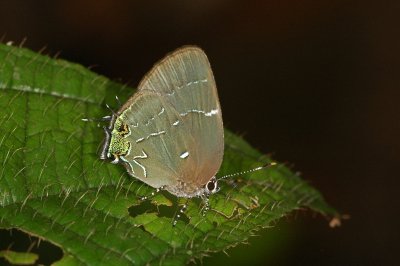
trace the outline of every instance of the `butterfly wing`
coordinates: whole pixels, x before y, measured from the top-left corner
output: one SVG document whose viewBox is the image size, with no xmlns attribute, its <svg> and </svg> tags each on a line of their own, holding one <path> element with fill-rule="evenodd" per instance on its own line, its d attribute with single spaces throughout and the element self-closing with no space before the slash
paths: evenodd
<svg viewBox="0 0 400 266">
<path fill-rule="evenodd" d="M 203 51 L 196 47 L 184 47 L 172 53 L 157 64 L 153 68 L 144 78 L 140 84 L 137 93 L 120 110 L 122 120 L 129 125 L 131 133 L 128 137 L 132 145 L 130 154 L 124 158 L 128 165 L 128 170 L 133 176 L 154 187 L 167 186 L 167 190 L 178 196 L 192 196 L 215 175 L 221 165 L 224 149 L 222 116 L 215 83 L 209 62 Z"/>
</svg>

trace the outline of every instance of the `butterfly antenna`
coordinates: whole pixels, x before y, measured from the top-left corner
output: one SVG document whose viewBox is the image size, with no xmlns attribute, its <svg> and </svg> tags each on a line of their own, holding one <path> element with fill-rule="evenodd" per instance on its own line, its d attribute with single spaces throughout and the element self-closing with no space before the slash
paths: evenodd
<svg viewBox="0 0 400 266">
<path fill-rule="evenodd" d="M 122 106 L 122 103 L 117 95 L 116 94 L 115 98 L 120 107 Z"/>
<path fill-rule="evenodd" d="M 224 179 L 229 177 L 233 177 L 235 176 L 247 174 L 253 172 L 258 171 L 271 166 L 277 165 L 277 163 L 275 162 L 270 162 L 272 163 L 268 163 L 262 166 L 258 167 L 248 170 L 235 173 L 226 175 L 219 178 L 217 179 L 219 180 Z"/>
<path fill-rule="evenodd" d="M 112 113 L 114 116 L 116 114 L 114 110 L 107 104 L 105 104 L 108 110 L 109 109 Z"/>
<path fill-rule="evenodd" d="M 111 116 L 105 116 L 101 118 L 82 118 L 81 120 L 85 122 L 100 122 L 109 121 L 111 120 Z"/>
<path fill-rule="evenodd" d="M 106 105 L 107 109 L 109 109 L 112 113 L 112 115 L 105 116 L 101 118 L 82 118 L 81 120 L 85 122 L 99 122 L 110 121 L 116 116 L 116 112 L 107 104 Z"/>
</svg>

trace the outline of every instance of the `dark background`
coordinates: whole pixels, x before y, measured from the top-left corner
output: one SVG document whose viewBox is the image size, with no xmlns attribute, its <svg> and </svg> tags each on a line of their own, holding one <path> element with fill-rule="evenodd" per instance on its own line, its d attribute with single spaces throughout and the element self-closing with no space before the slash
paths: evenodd
<svg viewBox="0 0 400 266">
<path fill-rule="evenodd" d="M 204 265 L 244 263 L 251 265 L 384 265 L 394 264 L 399 237 L 398 202 L 399 178 L 400 114 L 399 110 L 400 86 L 400 41 L 399 4 L 382 1 L 323 1 L 308 0 L 252 1 L 203 0 L 199 1 L 156 1 L 67 0 L 61 1 L 0 1 L 0 32 L 3 42 L 12 41 L 18 44 L 26 38 L 24 46 L 37 51 L 46 46 L 45 53 L 53 56 L 60 51 L 60 58 L 93 67 L 94 71 L 115 80 L 135 86 L 152 65 L 167 53 L 185 44 L 197 44 L 205 50 L 211 62 L 218 87 L 225 125 L 236 133 L 243 134 L 252 145 L 265 153 L 272 153 L 275 159 L 289 164 L 324 194 L 327 200 L 340 211 L 351 216 L 340 228 L 330 229 L 326 220 L 309 212 L 301 212 L 284 219 L 274 229 L 261 232 L 262 237 L 252 238 L 249 245 L 229 250 L 230 258 L 223 253 L 204 260 Z"/>
</svg>

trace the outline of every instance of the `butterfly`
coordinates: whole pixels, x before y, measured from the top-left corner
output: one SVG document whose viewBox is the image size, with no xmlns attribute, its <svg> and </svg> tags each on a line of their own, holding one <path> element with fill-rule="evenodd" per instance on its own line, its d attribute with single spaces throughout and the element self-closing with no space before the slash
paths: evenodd
<svg viewBox="0 0 400 266">
<path fill-rule="evenodd" d="M 109 127 L 104 127 L 105 138 L 100 157 L 102 159 L 111 159 L 113 163 L 120 163 L 125 166 L 129 174 L 157 190 L 165 190 L 178 197 L 190 198 L 195 197 L 205 198 L 219 190 L 217 180 L 215 176 L 221 165 L 224 151 L 224 136 L 222 116 L 215 80 L 207 56 L 200 48 L 193 46 L 185 46 L 169 54 L 155 65 L 145 76 L 139 84 L 137 91 L 119 110 L 111 115 Z"/>
</svg>

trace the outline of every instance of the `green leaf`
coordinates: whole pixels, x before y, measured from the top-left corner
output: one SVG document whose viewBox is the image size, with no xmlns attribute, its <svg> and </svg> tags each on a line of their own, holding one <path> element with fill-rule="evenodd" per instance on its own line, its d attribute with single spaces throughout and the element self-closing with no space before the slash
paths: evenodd
<svg viewBox="0 0 400 266">
<path fill-rule="evenodd" d="M 65 255 L 62 259 L 52 264 L 52 266 L 72 266 L 79 265 L 80 263 L 76 258 L 70 255 Z"/>
<path fill-rule="evenodd" d="M 1 250 L 0 253 L 0 258 L 2 257 L 12 264 L 23 265 L 31 265 L 35 263 L 38 258 L 38 255 L 33 253 L 27 252 L 17 252 L 9 250 Z"/>
<path fill-rule="evenodd" d="M 184 201 L 167 194 L 161 194 L 149 202 L 140 202 L 137 196 L 150 194 L 154 190 L 129 176 L 122 166 L 100 161 L 97 154 L 103 138 L 103 131 L 95 122 L 81 122 L 82 118 L 98 118 L 110 114 L 104 103 L 113 103 L 115 94 L 124 102 L 135 90 L 115 83 L 86 69 L 79 65 L 41 55 L 22 48 L 0 44 L 0 228 L 17 228 L 47 240 L 62 248 L 64 256 L 59 265 L 89 264 L 94 265 L 115 265 L 159 263 L 166 265 L 181 265 L 212 252 L 222 251 L 246 240 L 254 231 L 272 225 L 279 219 L 294 210 L 305 207 L 330 217 L 338 217 L 337 212 L 327 204 L 319 193 L 281 163 L 260 171 L 240 176 L 232 186 L 229 179 L 221 183 L 222 190 L 210 198 L 211 209 L 204 218 L 201 214 L 202 201 L 194 199 L 189 201 L 185 217 L 178 221 L 176 228 L 171 226 L 174 214 Z M 224 175 L 250 169 L 272 161 L 253 148 L 240 137 L 227 131 L 225 135 L 226 147 L 224 159 L 219 175 Z"/>
</svg>

